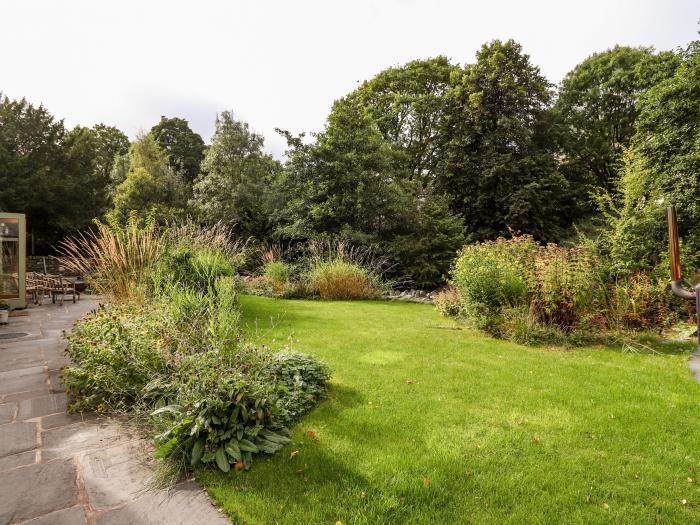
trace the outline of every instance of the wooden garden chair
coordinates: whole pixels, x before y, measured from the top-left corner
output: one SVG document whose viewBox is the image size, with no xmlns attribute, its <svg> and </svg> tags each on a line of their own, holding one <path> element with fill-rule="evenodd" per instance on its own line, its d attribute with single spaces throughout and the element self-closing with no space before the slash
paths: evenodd
<svg viewBox="0 0 700 525">
<path fill-rule="evenodd" d="M 48 282 L 48 286 L 54 305 L 56 302 L 56 298 L 60 295 L 60 305 L 63 305 L 65 300 L 66 295 L 72 295 L 73 304 L 76 302 L 76 296 L 79 295 L 76 291 L 74 285 L 71 281 L 60 275 L 56 276 L 52 275 L 48 275 L 46 278 Z"/>
</svg>

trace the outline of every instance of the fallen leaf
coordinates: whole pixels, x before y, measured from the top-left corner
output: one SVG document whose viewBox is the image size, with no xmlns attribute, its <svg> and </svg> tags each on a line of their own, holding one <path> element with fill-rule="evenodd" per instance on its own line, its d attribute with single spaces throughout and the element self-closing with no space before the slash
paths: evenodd
<svg viewBox="0 0 700 525">
<path fill-rule="evenodd" d="M 603 503 L 603 507 L 605 510 L 609 510 L 610 507 L 609 506 L 607 503 Z"/>
<path fill-rule="evenodd" d="M 299 450 L 295 450 L 290 453 L 290 459 L 293 458 L 299 454 Z"/>
<path fill-rule="evenodd" d="M 430 484 L 430 480 L 428 478 L 424 478 L 423 481 L 423 485 L 426 489 Z"/>
<path fill-rule="evenodd" d="M 688 476 L 687 480 L 690 484 L 691 483 L 694 481 L 693 478 L 689 477 Z"/>
</svg>

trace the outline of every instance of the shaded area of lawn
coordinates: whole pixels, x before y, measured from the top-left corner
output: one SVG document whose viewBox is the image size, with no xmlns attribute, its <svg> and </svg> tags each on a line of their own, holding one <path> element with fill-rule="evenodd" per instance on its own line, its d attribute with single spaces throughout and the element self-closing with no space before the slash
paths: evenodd
<svg viewBox="0 0 700 525">
<path fill-rule="evenodd" d="M 334 369 L 328 399 L 297 425 L 292 443 L 271 459 L 256 461 L 252 471 L 244 473 L 197 472 L 213 497 L 236 520 L 250 524 L 279 524 L 482 523 L 684 523 L 700 521 L 700 491 L 696 477 L 700 455 L 700 389 L 685 366 L 689 352 L 652 355 L 627 353 L 606 349 L 585 349 L 569 352 L 527 348 L 485 337 L 438 316 L 430 305 L 383 302 L 354 302 L 287 301 L 256 297 L 243 297 L 243 313 L 250 338 L 277 348 L 289 344 L 296 350 L 316 354 Z"/>
</svg>

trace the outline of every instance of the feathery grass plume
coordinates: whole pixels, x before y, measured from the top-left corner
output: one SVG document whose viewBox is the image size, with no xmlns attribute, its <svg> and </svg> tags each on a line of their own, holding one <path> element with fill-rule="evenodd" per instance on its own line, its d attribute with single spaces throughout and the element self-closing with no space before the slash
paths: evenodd
<svg viewBox="0 0 700 525">
<path fill-rule="evenodd" d="M 375 256 L 371 248 L 353 246 L 343 241 L 313 241 L 309 243 L 310 259 L 310 266 L 307 276 L 311 289 L 323 299 L 345 300 L 350 299 L 364 299 L 377 297 L 386 286 L 382 279 L 380 259 Z"/>
<path fill-rule="evenodd" d="M 125 301 L 134 300 L 141 303 L 146 298 L 150 286 L 149 273 L 153 265 L 166 250 L 166 240 L 153 220 L 142 220 L 132 213 L 123 226 L 113 222 L 106 224 L 96 220 L 94 229 L 66 239 L 59 244 L 61 262 L 67 269 L 83 277 L 96 292 L 114 301 Z"/>
</svg>

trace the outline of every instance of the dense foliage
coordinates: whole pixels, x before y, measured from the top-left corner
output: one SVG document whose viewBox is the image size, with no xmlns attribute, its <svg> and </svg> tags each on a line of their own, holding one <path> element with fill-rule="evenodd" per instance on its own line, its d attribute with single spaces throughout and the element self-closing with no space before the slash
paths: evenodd
<svg viewBox="0 0 700 525">
<path fill-rule="evenodd" d="M 75 364 L 63 371 L 63 378 L 73 401 L 72 408 L 132 414 L 144 419 L 155 435 L 157 454 L 182 468 L 203 464 L 214 464 L 223 471 L 249 469 L 255 453 L 274 453 L 288 442 L 289 427 L 323 397 L 330 373 L 327 367 L 313 358 L 288 351 L 277 353 L 242 343 L 236 282 L 233 276 L 237 267 L 237 246 L 230 243 L 228 233 L 220 226 L 205 230 L 189 223 L 172 230 L 162 230 L 153 223 L 143 224 L 133 215 L 125 227 L 101 225 L 91 237 L 74 239 L 63 244 L 68 259 L 98 290 L 110 296 L 110 305 L 91 314 L 78 324 L 69 341 L 68 353 Z"/>
<path fill-rule="evenodd" d="M 223 223 L 238 237 L 257 247 L 278 243 L 290 247 L 288 262 L 298 266 L 308 244 L 318 241 L 346 242 L 377 252 L 385 265 L 376 269 L 402 285 L 433 290 L 445 284 L 456 252 L 467 242 L 481 242 L 515 234 L 530 234 L 536 241 L 575 245 L 585 231 L 605 259 L 606 282 L 659 268 L 665 246 L 662 209 L 670 203 L 679 207 L 685 266 L 692 272 L 698 267 L 700 240 L 693 227 L 700 219 L 698 208 L 698 42 L 683 50 L 657 52 L 650 47 L 617 47 L 592 55 L 572 69 L 557 88 L 549 82 L 517 42 L 495 40 L 482 46 L 472 63 L 457 64 L 442 55 L 387 68 L 332 104 L 324 129 L 307 137 L 279 130 L 289 144 L 284 163 L 264 152 L 264 138 L 227 110 L 217 116 L 215 133 L 208 147 L 183 118 L 164 118 L 129 146 L 123 133 L 104 125 L 67 130 L 42 107 L 4 98 L 0 104 L 0 207 L 29 213 L 36 245 L 45 250 L 68 232 L 86 230 L 94 217 L 124 223 L 133 212 L 163 224 L 188 216 L 202 224 Z M 245 272 L 257 273 L 256 264 L 246 264 Z"/>
<path fill-rule="evenodd" d="M 671 297 L 666 288 L 666 281 L 638 273 L 610 280 L 610 272 L 594 245 L 565 248 L 552 244 L 540 246 L 528 235 L 510 239 L 500 239 L 465 246 L 454 264 L 451 283 L 455 289 L 444 292 L 436 301 L 437 308 L 443 315 L 468 318 L 476 327 L 497 335 L 523 343 L 562 342 L 582 343 L 604 331 L 653 328 L 660 330 L 674 318 L 671 312 Z"/>
</svg>

